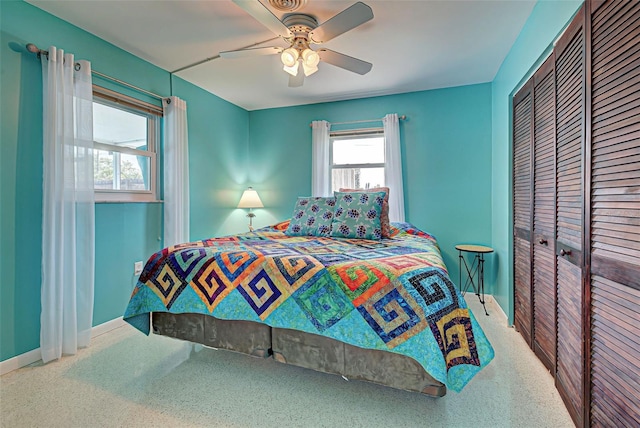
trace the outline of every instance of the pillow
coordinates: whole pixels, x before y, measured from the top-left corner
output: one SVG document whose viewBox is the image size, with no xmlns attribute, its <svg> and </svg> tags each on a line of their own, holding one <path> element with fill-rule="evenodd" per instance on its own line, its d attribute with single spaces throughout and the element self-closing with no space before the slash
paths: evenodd
<svg viewBox="0 0 640 428">
<path fill-rule="evenodd" d="M 354 238 L 380 240 L 382 236 L 380 220 L 385 192 L 335 192 L 336 201 L 335 205 L 334 218 L 332 223 L 331 232 L 331 237 Z"/>
<path fill-rule="evenodd" d="M 285 232 L 287 236 L 330 236 L 331 229 L 334 213 L 334 209 L 336 201 L 335 197 L 299 197 L 296 202 L 290 223 Z"/>
<path fill-rule="evenodd" d="M 385 192 L 381 215 L 381 222 L 382 238 L 391 238 L 391 233 L 389 217 L 389 187 L 375 187 L 377 188 L 361 189 L 356 189 L 340 188 L 339 191 L 342 192 Z"/>
</svg>

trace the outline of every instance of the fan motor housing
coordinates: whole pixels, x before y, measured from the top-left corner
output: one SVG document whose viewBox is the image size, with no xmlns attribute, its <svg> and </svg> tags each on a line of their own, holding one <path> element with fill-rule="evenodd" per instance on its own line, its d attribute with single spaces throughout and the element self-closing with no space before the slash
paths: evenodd
<svg viewBox="0 0 640 428">
<path fill-rule="evenodd" d="M 292 32 L 296 35 L 302 33 L 307 34 L 318 26 L 317 20 L 313 16 L 305 14 L 288 14 L 283 17 L 282 21 L 285 26 Z"/>
</svg>

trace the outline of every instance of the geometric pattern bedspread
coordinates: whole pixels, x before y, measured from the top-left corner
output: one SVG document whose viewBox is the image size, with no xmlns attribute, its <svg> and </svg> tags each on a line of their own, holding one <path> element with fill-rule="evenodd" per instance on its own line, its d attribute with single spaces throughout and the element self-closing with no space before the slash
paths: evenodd
<svg viewBox="0 0 640 428">
<path fill-rule="evenodd" d="M 126 321 L 146 334 L 150 331 L 149 312 L 207 313 L 221 319 L 257 321 L 270 326 L 300 330 L 336 339 L 362 348 L 384 350 L 409 356 L 419 362 L 430 375 L 454 391 L 459 392 L 472 377 L 492 360 L 494 351 L 463 298 L 449 278 L 436 242 L 432 236 L 406 223 L 393 223 L 392 238 L 379 241 L 320 237 L 291 237 L 284 234 L 288 221 L 255 232 L 182 244 L 166 248 L 149 258 L 133 292 L 124 316 Z"/>
</svg>

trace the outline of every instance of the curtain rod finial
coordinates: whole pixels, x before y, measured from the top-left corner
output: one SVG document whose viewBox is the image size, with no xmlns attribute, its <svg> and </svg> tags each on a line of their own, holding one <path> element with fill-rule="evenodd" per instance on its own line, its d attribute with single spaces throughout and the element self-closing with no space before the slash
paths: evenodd
<svg viewBox="0 0 640 428">
<path fill-rule="evenodd" d="M 32 53 L 39 53 L 40 51 L 40 50 L 36 45 L 32 43 L 28 43 L 26 46 L 27 51 L 28 51 Z"/>
</svg>

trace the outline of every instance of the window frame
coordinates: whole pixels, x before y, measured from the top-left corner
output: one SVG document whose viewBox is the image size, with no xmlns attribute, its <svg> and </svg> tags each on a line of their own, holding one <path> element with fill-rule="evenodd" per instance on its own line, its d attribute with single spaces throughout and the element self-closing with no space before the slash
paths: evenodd
<svg viewBox="0 0 640 428">
<path fill-rule="evenodd" d="M 333 173 L 334 169 L 364 169 L 383 168 L 384 172 L 386 172 L 387 165 L 386 158 L 386 154 L 383 147 L 384 162 L 380 163 L 334 164 L 334 143 L 337 141 L 371 138 L 384 138 L 384 128 L 380 127 L 381 128 L 368 128 L 337 131 L 330 131 L 329 138 L 329 173 L 330 187 L 332 192 L 339 190 L 340 189 L 333 189 Z M 382 186 L 386 186 L 384 182 Z"/>
<path fill-rule="evenodd" d="M 94 189 L 95 203 L 102 203 L 114 202 L 118 203 L 127 202 L 158 202 L 159 180 L 159 152 L 161 132 L 161 122 L 163 115 L 163 108 L 93 84 L 93 102 L 134 114 L 146 117 L 147 121 L 147 150 L 142 150 L 119 146 L 94 141 L 94 150 L 111 151 L 116 156 L 120 154 L 125 154 L 137 156 L 143 156 L 149 158 L 149 190 L 130 190 L 108 189 Z"/>
</svg>

